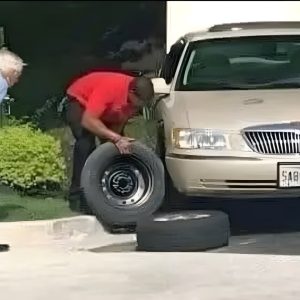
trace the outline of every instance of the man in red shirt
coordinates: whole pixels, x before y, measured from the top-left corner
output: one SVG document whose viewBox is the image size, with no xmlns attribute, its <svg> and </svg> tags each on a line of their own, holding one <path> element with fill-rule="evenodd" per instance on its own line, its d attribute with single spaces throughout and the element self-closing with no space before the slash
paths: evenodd
<svg viewBox="0 0 300 300">
<path fill-rule="evenodd" d="M 67 90 L 66 119 L 76 140 L 74 148 L 72 181 L 69 195 L 70 207 L 73 208 L 72 203 L 77 205 L 80 197 L 82 198 L 80 186 L 80 180 L 82 169 L 87 158 L 95 148 L 95 137 L 108 141 L 113 142 L 119 150 L 121 154 L 128 154 L 131 150 L 131 143 L 133 139 L 123 136 L 123 130 L 128 120 L 136 114 L 140 109 L 151 101 L 154 95 L 153 86 L 151 80 L 145 77 L 134 77 L 120 73 L 110 72 L 93 72 L 74 81 Z"/>
</svg>

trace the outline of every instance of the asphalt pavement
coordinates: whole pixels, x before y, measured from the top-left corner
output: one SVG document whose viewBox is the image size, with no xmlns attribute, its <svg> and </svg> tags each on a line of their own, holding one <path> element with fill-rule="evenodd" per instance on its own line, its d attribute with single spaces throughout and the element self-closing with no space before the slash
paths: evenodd
<svg viewBox="0 0 300 300">
<path fill-rule="evenodd" d="M 298 300 L 300 296 L 300 287 L 297 280 L 300 275 L 300 200 L 236 201 L 210 204 L 211 208 L 217 208 L 228 212 L 231 220 L 233 234 L 228 247 L 205 252 L 183 253 L 153 253 L 136 251 L 135 235 L 131 234 L 113 235 L 107 234 L 93 217 L 78 218 L 69 223 L 59 220 L 55 223 L 47 222 L 32 223 L 12 224 L 4 223 L 0 224 L 0 234 L 4 240 L 12 244 L 11 252 L 0 253 L 0 286 L 2 299 L 45 300 L 62 299 L 71 300 L 118 299 L 122 300 L 149 299 L 163 299 L 246 300 L 289 299 Z M 204 204 L 198 202 L 195 208 L 202 208 Z"/>
</svg>

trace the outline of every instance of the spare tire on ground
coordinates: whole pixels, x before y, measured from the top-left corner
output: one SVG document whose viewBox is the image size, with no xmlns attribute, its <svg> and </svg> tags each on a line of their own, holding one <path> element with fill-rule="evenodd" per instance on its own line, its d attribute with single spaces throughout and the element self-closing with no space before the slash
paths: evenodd
<svg viewBox="0 0 300 300">
<path fill-rule="evenodd" d="M 157 251 L 161 252 L 182 251 L 202 251 L 227 246 L 229 241 L 230 229 L 229 219 L 227 215 L 220 211 L 200 211 L 190 211 L 167 213 L 162 213 L 147 217 L 138 221 L 136 229 L 137 237 L 137 250 L 146 251 Z"/>
<path fill-rule="evenodd" d="M 138 142 L 133 142 L 133 153 L 129 155 L 121 155 L 113 143 L 106 143 L 99 146 L 88 158 L 82 171 L 81 182 L 82 187 L 87 203 L 96 216 L 106 225 L 111 229 L 117 227 L 135 226 L 137 220 L 156 212 L 163 202 L 165 191 L 165 177 L 163 164 L 153 151 Z"/>
</svg>

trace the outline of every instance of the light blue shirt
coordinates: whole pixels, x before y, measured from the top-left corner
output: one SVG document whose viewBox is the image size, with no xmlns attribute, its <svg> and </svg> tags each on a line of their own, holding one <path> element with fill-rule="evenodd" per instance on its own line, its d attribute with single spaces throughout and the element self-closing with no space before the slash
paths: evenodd
<svg viewBox="0 0 300 300">
<path fill-rule="evenodd" d="M 1 103 L 7 94 L 8 88 L 8 84 L 6 80 L 5 80 L 1 74 L 0 75 L 0 105 Z"/>
</svg>

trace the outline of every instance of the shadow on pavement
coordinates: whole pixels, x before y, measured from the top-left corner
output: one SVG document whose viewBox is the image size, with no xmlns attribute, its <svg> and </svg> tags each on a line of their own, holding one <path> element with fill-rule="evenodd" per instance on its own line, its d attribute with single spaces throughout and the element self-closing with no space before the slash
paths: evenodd
<svg viewBox="0 0 300 300">
<path fill-rule="evenodd" d="M 229 246 L 211 251 L 209 252 L 220 253 L 252 254 L 279 255 L 300 255 L 300 233 L 284 233 L 262 234 L 249 235 L 237 236 L 232 236 L 230 240 Z"/>
<path fill-rule="evenodd" d="M 230 219 L 232 234 L 234 235 L 260 233 L 278 233 L 296 231 L 300 231 L 300 199 L 274 199 L 236 200 L 222 200 L 200 201 L 195 198 L 189 200 L 188 207 L 192 209 L 214 209 L 221 210 L 228 214 Z"/>
<path fill-rule="evenodd" d="M 300 255 L 300 199 L 280 199 L 231 200 L 201 200 L 194 198 L 187 201 L 186 209 L 215 209 L 224 211 L 229 215 L 231 226 L 231 239 L 228 247 L 212 250 L 207 252 L 220 253 L 255 254 L 278 255 Z M 131 252 L 136 251 L 136 242 L 127 242 L 129 243 L 114 244 L 89 250 L 96 253 L 111 252 Z"/>
<path fill-rule="evenodd" d="M 94 248 L 89 250 L 90 252 L 97 253 L 111 253 L 128 252 L 132 252 L 136 251 L 136 242 L 126 242 L 128 243 L 124 243 L 112 244 L 101 247 Z"/>
</svg>

